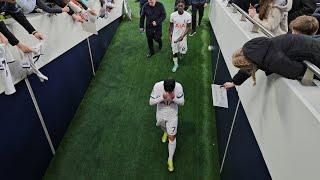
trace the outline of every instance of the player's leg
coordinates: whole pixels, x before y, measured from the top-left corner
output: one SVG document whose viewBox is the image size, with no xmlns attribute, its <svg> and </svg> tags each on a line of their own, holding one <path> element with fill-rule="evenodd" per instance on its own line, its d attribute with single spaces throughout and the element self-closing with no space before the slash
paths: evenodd
<svg viewBox="0 0 320 180">
<path fill-rule="evenodd" d="M 173 56 L 173 60 L 174 66 L 173 64 L 172 72 L 176 72 L 179 66 L 178 63 L 178 53 L 174 53 Z"/>
<path fill-rule="evenodd" d="M 182 59 L 187 52 L 188 49 L 187 44 L 187 38 L 184 38 L 186 39 L 182 39 L 184 40 L 180 42 L 179 55 L 181 56 L 178 58 Z"/>
<path fill-rule="evenodd" d="M 179 120 L 175 119 L 173 120 L 167 121 L 167 125 L 166 123 L 168 136 L 169 141 L 168 146 L 168 155 L 169 153 L 168 160 L 168 169 L 170 172 L 174 170 L 173 161 L 173 157 L 175 152 L 176 146 L 176 137 L 178 121 Z"/>
<path fill-rule="evenodd" d="M 200 4 L 198 9 L 199 13 L 198 26 L 202 25 L 201 24 L 202 19 L 204 14 L 204 4 Z"/>
<path fill-rule="evenodd" d="M 164 132 L 162 137 L 162 141 L 164 144 L 167 140 L 167 137 L 168 135 L 166 131 L 166 121 L 162 119 L 157 119 L 156 127 L 157 126 L 159 126 Z"/>
<path fill-rule="evenodd" d="M 196 34 L 196 26 L 197 16 L 198 6 L 196 4 L 192 4 L 192 8 L 191 6 L 192 10 L 192 30 L 190 34 L 188 35 L 191 36 L 192 36 Z"/>
<path fill-rule="evenodd" d="M 158 43 L 159 47 L 159 50 L 161 50 L 163 45 L 162 42 L 162 27 L 160 26 L 158 26 L 155 31 L 154 40 Z"/>
<path fill-rule="evenodd" d="M 176 71 L 178 68 L 178 59 L 179 47 L 179 43 L 175 43 L 172 41 L 171 47 L 172 45 L 173 60 L 174 66 L 173 64 L 172 72 L 176 72 Z"/>
<path fill-rule="evenodd" d="M 148 44 L 149 52 L 147 55 L 147 58 L 150 58 L 153 54 L 154 56 L 155 51 L 154 53 L 153 41 L 154 37 L 154 33 L 153 29 L 147 28 L 146 31 L 147 40 Z"/>
</svg>

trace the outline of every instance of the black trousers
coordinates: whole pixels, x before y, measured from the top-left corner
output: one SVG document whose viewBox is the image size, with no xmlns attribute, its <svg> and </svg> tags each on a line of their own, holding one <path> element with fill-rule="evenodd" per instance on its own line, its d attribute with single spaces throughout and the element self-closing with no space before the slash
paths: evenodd
<svg viewBox="0 0 320 180">
<path fill-rule="evenodd" d="M 204 4 L 192 4 L 192 30 L 195 31 L 196 31 L 197 19 L 197 12 L 199 12 L 199 20 L 198 24 L 200 25 L 204 14 Z"/>
<path fill-rule="evenodd" d="M 147 27 L 146 29 L 147 43 L 148 41 L 149 52 L 152 54 L 154 54 L 155 50 L 154 52 L 153 41 L 155 41 L 160 45 L 158 46 L 162 46 L 162 26 L 157 26 L 155 27 Z"/>
</svg>

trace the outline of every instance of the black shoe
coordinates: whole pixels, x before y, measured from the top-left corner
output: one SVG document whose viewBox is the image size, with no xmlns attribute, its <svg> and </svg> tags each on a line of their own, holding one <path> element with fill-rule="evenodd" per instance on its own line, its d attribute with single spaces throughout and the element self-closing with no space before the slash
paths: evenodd
<svg viewBox="0 0 320 180">
<path fill-rule="evenodd" d="M 150 58 L 155 54 L 153 53 L 148 53 L 146 57 L 149 58 Z"/>
</svg>

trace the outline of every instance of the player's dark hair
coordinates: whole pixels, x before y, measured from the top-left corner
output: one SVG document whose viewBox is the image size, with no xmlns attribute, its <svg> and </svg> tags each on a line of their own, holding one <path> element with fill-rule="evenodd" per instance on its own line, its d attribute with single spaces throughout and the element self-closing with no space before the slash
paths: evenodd
<svg viewBox="0 0 320 180">
<path fill-rule="evenodd" d="M 164 80 L 164 90 L 167 92 L 173 92 L 173 91 L 175 87 L 175 80 L 172 78 L 167 78 L 169 79 Z"/>
<path fill-rule="evenodd" d="M 186 4 L 185 3 L 185 1 L 183 0 L 177 0 L 176 3 L 176 5 L 180 3 Z"/>
</svg>

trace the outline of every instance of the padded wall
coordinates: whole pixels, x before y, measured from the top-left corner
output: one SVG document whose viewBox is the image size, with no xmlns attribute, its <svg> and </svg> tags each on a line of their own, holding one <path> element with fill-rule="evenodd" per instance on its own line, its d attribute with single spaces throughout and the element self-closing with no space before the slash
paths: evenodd
<svg viewBox="0 0 320 180">
<path fill-rule="evenodd" d="M 224 166 L 221 175 L 221 180 L 272 180 L 268 170 L 248 120 L 240 101 L 240 104 L 236 118 L 233 131 L 225 160 Z M 226 146 L 234 115 L 236 110 L 237 104 L 239 99 L 238 94 L 235 88 L 228 90 L 228 95 L 229 109 L 223 108 L 215 107 L 219 149 L 220 165 L 222 160 Z M 219 51 L 219 46 L 215 38 L 214 38 L 212 43 L 214 47 L 214 50 L 212 54 L 213 63 L 213 70 L 217 67 L 216 76 L 213 71 L 214 83 L 217 84 L 221 84 L 232 79 L 222 54 L 220 51 L 218 63 L 217 64 L 217 59 Z M 211 37 L 215 37 L 214 33 Z"/>
<path fill-rule="evenodd" d="M 52 157 L 52 154 L 31 99 L 24 81 L 22 81 L 16 85 L 17 93 L 10 96 L 0 95 L 0 161 L 0 179 L 21 180 L 34 180 L 41 179 Z M 87 41 L 85 40 L 80 43 L 41 69 L 42 72 L 49 77 L 49 81 L 42 83 L 33 75 L 29 76 L 29 79 L 43 116 L 55 148 L 57 149 L 62 138 L 80 103 L 93 76 L 91 68 L 90 59 Z M 97 69 L 107 49 L 120 23 L 120 18 L 100 30 L 98 36 L 94 35 L 90 37 L 91 47 L 95 66 Z"/>
</svg>

